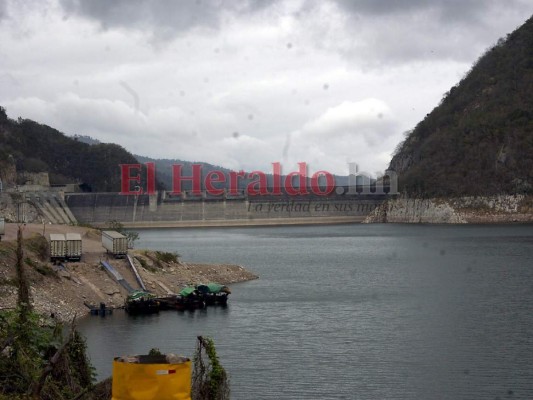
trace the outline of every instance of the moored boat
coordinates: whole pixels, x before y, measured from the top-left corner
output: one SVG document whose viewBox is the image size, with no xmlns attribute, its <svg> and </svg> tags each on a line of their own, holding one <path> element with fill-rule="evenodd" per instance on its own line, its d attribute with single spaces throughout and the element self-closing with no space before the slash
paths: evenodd
<svg viewBox="0 0 533 400">
<path fill-rule="evenodd" d="M 204 299 L 200 294 L 195 287 L 190 286 L 182 289 L 179 293 L 179 299 L 176 305 L 176 309 L 181 310 L 189 309 L 187 310 L 201 309 L 205 308 L 207 304 Z"/>
<path fill-rule="evenodd" d="M 228 296 L 231 292 L 227 286 L 215 283 L 209 283 L 207 284 L 199 284 L 195 286 L 189 286 L 182 288 L 178 294 L 173 294 L 162 297 L 158 297 L 151 293 L 139 290 L 130 293 L 126 301 L 125 307 L 127 312 L 131 314 L 147 314 L 157 312 L 160 310 L 190 310 L 203 309 L 210 305 L 227 305 Z"/>
<path fill-rule="evenodd" d="M 210 283 L 206 284 L 200 284 L 196 286 L 196 290 L 203 299 L 206 305 L 215 305 L 213 304 L 227 305 L 228 295 L 231 294 L 231 290 L 227 286 L 216 283 Z"/>
<path fill-rule="evenodd" d="M 136 290 L 129 294 L 125 302 L 125 309 L 128 314 L 132 315 L 145 314 L 149 314 L 158 313 L 160 309 L 160 302 L 157 300 L 155 295 L 151 293 L 139 290 Z"/>
</svg>

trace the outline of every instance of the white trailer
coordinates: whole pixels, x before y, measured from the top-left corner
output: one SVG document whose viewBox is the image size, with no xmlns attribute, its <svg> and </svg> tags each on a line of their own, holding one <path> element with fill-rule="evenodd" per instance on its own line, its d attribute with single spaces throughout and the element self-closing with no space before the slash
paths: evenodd
<svg viewBox="0 0 533 400">
<path fill-rule="evenodd" d="M 66 240 L 64 234 L 50 234 L 50 259 L 52 262 L 60 260 L 64 260 L 66 256 Z"/>
<path fill-rule="evenodd" d="M 114 231 L 102 231 L 102 246 L 106 249 L 107 253 L 111 253 L 115 258 L 124 257 L 127 255 L 128 248 L 128 244 L 126 236 L 118 232 Z"/>
<path fill-rule="evenodd" d="M 74 261 L 80 261 L 82 254 L 82 241 L 80 233 L 66 233 L 66 259 Z"/>
<path fill-rule="evenodd" d="M 0 242 L 2 238 L 2 237 L 5 233 L 5 222 L 4 218 L 0 218 Z"/>
</svg>

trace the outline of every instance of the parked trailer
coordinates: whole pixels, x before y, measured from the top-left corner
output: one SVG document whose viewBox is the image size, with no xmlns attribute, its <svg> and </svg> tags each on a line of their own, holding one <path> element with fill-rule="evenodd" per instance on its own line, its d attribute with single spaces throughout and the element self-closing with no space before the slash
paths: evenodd
<svg viewBox="0 0 533 400">
<path fill-rule="evenodd" d="M 80 261 L 82 254 L 82 241 L 80 233 L 66 233 L 66 259 L 73 261 Z"/>
<path fill-rule="evenodd" d="M 53 262 L 59 260 L 64 260 L 66 257 L 66 240 L 64 234 L 50 234 L 50 260 Z"/>
<path fill-rule="evenodd" d="M 125 236 L 118 232 L 114 231 L 102 231 L 102 246 L 106 249 L 107 253 L 111 253 L 115 258 L 121 258 L 127 256 L 128 245 L 126 236 Z"/>
<path fill-rule="evenodd" d="M 0 242 L 2 238 L 2 237 L 5 233 L 5 222 L 4 218 L 0 218 Z"/>
</svg>

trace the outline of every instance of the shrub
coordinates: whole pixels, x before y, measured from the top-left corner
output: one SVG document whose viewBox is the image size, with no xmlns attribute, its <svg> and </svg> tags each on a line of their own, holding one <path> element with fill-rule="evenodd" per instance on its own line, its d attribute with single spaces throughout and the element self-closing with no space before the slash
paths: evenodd
<svg viewBox="0 0 533 400">
<path fill-rule="evenodd" d="M 213 340 L 209 338 L 198 336 L 197 348 L 195 353 L 192 377 L 192 400 L 226 400 L 230 398 L 229 379 L 225 370 L 219 361 Z"/>
<path fill-rule="evenodd" d="M 47 239 L 43 235 L 38 234 L 30 238 L 24 240 L 26 247 L 33 252 L 38 255 L 38 256 L 42 261 L 47 260 L 49 253 L 49 247 Z"/>
<path fill-rule="evenodd" d="M 175 263 L 179 263 L 178 258 L 181 256 L 176 252 L 166 252 L 156 251 L 155 254 L 157 260 L 162 262 L 169 263 L 173 262 Z"/>
<path fill-rule="evenodd" d="M 56 271 L 52 269 L 49 265 L 43 264 L 41 265 L 35 265 L 34 267 L 37 272 L 44 276 L 53 277 L 58 279 L 59 277 Z"/>
</svg>

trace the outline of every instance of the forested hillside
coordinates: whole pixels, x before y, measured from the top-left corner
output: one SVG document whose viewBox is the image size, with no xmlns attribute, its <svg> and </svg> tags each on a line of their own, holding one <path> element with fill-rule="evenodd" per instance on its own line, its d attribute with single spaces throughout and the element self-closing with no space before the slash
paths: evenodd
<svg viewBox="0 0 533 400">
<path fill-rule="evenodd" d="M 412 196 L 447 196 L 533 193 L 533 18 L 530 18 L 524 25 L 500 41 L 483 55 L 464 78 L 446 94 L 439 106 L 426 116 L 398 147 L 389 167 L 399 174 L 401 190 Z"/>
<path fill-rule="evenodd" d="M 51 127 L 26 119 L 13 120 L 8 118 L 4 108 L 0 107 L 0 169 L 5 171 L 16 167 L 16 172 L 49 172 L 50 184 L 59 184 L 79 182 L 84 190 L 104 192 L 120 192 L 120 171 L 119 164 L 137 163 L 136 158 L 119 145 L 101 143 L 90 145 L 74 138 L 69 137 Z"/>
</svg>

